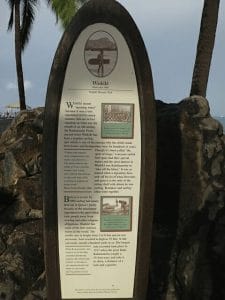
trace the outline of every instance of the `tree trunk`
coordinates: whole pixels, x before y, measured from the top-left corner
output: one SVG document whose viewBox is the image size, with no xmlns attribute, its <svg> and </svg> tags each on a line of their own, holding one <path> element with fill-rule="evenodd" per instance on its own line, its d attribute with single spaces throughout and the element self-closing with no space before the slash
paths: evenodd
<svg viewBox="0 0 225 300">
<path fill-rule="evenodd" d="M 215 40 L 218 17 L 220 0 L 205 0 L 202 15 L 200 30 L 199 38 L 197 47 L 197 51 L 194 69 L 193 73 L 191 90 L 190 95 L 198 95 L 206 97 L 206 93 L 209 74 L 212 56 Z"/>
<path fill-rule="evenodd" d="M 23 73 L 22 62 L 22 58 L 21 41 L 20 22 L 20 0 L 15 0 L 15 54 L 16 64 L 17 78 L 19 95 L 20 109 L 21 110 L 25 110 L 26 108 L 25 96 L 24 83 Z"/>
</svg>

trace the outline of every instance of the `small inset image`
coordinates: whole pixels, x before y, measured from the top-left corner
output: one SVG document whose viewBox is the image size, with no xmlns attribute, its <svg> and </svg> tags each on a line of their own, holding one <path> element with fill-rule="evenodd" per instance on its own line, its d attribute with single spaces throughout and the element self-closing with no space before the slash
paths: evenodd
<svg viewBox="0 0 225 300">
<path fill-rule="evenodd" d="M 109 75 L 114 69 L 116 65 L 118 56 L 118 51 L 116 43 L 113 37 L 108 33 L 104 31 L 97 31 L 90 36 L 85 45 L 84 53 L 84 57 L 86 65 L 88 69 L 91 74 L 97 77 L 105 77 Z"/>
<path fill-rule="evenodd" d="M 131 139 L 133 138 L 134 124 L 134 104 L 117 104 L 103 103 L 102 106 L 102 113 L 101 130 L 101 134 L 102 138 L 124 138 Z"/>
<path fill-rule="evenodd" d="M 113 196 L 102 196 L 101 198 L 101 202 L 100 225 L 100 230 L 103 231 L 109 232 L 110 231 L 131 231 L 132 229 L 132 197 L 130 196 L 123 196 L 119 197 Z"/>
</svg>

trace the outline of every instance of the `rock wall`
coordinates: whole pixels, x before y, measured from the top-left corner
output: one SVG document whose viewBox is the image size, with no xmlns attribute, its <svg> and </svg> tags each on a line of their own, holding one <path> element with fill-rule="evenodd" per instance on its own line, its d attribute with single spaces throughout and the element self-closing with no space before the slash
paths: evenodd
<svg viewBox="0 0 225 300">
<path fill-rule="evenodd" d="M 11 124 L 12 120 L 11 118 L 0 118 L 0 134 L 7 129 L 7 127 Z"/>
<path fill-rule="evenodd" d="M 225 299 L 225 206 L 225 140 L 221 124 L 210 117 L 208 102 L 203 97 L 190 97 L 177 104 L 166 104 L 157 100 L 158 151 L 155 212 L 152 248 L 152 258 L 151 279 L 148 298 L 152 300 L 217 300 Z M 41 163 L 43 108 L 30 111 L 23 111 L 14 120 L 11 125 L 2 135 L 0 139 L 0 299 L 19 300 L 45 299 L 45 286 L 42 227 Z"/>
<path fill-rule="evenodd" d="M 152 248 L 152 282 L 150 292 L 153 300 L 194 300 L 225 299 L 225 210 L 224 206 L 225 200 L 225 138 L 221 124 L 217 121 L 210 117 L 208 103 L 205 98 L 193 96 L 182 101 L 178 104 L 167 105 L 161 102 L 157 102 L 158 146 L 158 159 L 154 229 Z"/>
<path fill-rule="evenodd" d="M 41 159 L 42 137 L 42 125 L 43 109 L 38 109 L 31 111 L 24 111 L 14 119 L 11 125 L 2 135 L 0 139 L 0 299 L 14 300 L 29 299 L 43 299 L 43 278 L 44 266 L 43 253 L 42 230 L 42 206 L 41 183 Z"/>
</svg>

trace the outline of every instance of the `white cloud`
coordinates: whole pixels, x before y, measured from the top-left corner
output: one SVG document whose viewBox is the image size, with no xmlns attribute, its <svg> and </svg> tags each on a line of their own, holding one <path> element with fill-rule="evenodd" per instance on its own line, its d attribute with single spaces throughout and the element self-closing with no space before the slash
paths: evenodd
<svg viewBox="0 0 225 300">
<path fill-rule="evenodd" d="M 24 86 L 25 90 L 31 89 L 33 86 L 33 85 L 29 80 L 25 80 L 24 82 Z"/>
<path fill-rule="evenodd" d="M 12 90 L 17 89 L 17 85 L 15 83 L 11 82 L 9 82 L 8 84 L 7 82 L 6 89 L 8 90 Z"/>
<path fill-rule="evenodd" d="M 17 84 L 14 82 L 8 82 L 6 86 L 6 89 L 9 90 L 14 90 L 18 88 Z M 32 85 L 31 81 L 27 80 L 24 81 L 24 85 L 25 91 L 26 91 L 32 88 L 33 87 L 33 83 Z"/>
</svg>

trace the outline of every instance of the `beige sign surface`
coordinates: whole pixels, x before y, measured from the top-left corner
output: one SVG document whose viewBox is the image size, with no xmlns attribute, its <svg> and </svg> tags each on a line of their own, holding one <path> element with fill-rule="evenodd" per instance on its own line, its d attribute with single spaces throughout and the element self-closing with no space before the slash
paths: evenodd
<svg viewBox="0 0 225 300">
<path fill-rule="evenodd" d="M 130 52 L 125 39 L 115 27 L 107 24 L 98 23 L 87 27 L 80 35 L 73 47 L 67 67 L 60 108 L 58 132 L 57 159 L 57 185 L 60 276 L 62 299 L 72 299 L 133 298 L 136 255 L 140 190 L 141 146 L 140 111 L 135 72 Z"/>
</svg>

